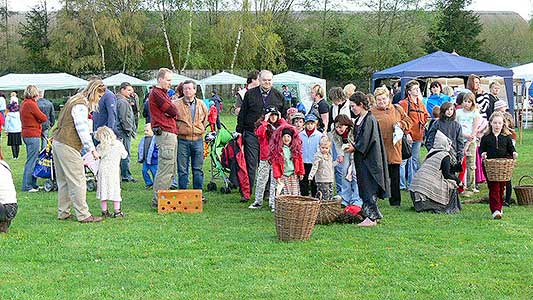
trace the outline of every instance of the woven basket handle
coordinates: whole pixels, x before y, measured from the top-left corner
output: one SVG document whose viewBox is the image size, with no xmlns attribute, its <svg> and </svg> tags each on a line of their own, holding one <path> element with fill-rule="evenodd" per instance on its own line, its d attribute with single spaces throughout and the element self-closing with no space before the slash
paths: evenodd
<svg viewBox="0 0 533 300">
<path fill-rule="evenodd" d="M 533 180 L 533 177 L 528 175 L 523 175 L 519 180 L 518 186 L 519 185 L 520 187 L 522 179 L 524 179 L 526 177 L 532 180 Z"/>
</svg>

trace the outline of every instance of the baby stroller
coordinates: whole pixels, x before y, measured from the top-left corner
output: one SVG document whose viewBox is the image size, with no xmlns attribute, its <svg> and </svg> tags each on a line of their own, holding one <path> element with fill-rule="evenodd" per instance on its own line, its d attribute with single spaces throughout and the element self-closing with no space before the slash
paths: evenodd
<svg viewBox="0 0 533 300">
<path fill-rule="evenodd" d="M 43 190 L 46 192 L 57 191 L 58 187 L 55 177 L 55 171 L 53 157 L 52 140 L 54 139 L 50 138 L 47 141 L 47 146 L 40 152 L 39 156 L 38 161 L 32 175 L 38 178 L 42 178 L 46 179 L 43 186 Z M 87 191 L 91 192 L 96 190 L 96 176 L 88 162 L 84 158 L 84 163 L 85 175 L 87 183 L 86 185 Z"/>
<path fill-rule="evenodd" d="M 232 134 L 222 122 L 222 128 L 217 132 L 210 132 L 206 134 L 204 143 L 205 143 L 207 151 L 207 155 L 210 159 L 210 164 L 211 180 L 207 186 L 207 191 L 213 191 L 217 190 L 217 186 L 214 180 L 221 177 L 225 185 L 220 188 L 220 192 L 226 194 L 231 193 L 231 189 L 236 187 L 230 180 L 227 174 L 231 171 L 221 165 L 221 156 L 224 146 L 233 138 Z"/>
</svg>

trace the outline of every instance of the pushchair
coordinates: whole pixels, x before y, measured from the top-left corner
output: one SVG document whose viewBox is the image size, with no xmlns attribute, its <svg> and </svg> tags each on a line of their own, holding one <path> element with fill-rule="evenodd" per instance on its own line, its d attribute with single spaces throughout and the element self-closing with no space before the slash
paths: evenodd
<svg viewBox="0 0 533 300">
<path fill-rule="evenodd" d="M 39 156 L 38 161 L 32 175 L 35 177 L 40 178 L 46 179 L 43 186 L 43 190 L 46 192 L 57 191 L 58 187 L 55 177 L 55 170 L 53 158 L 52 137 L 47 140 L 47 146 L 40 152 Z M 96 190 L 96 171 L 92 169 L 88 162 L 84 158 L 84 163 L 85 175 L 87 184 L 86 185 L 87 191 L 91 192 Z"/>
<path fill-rule="evenodd" d="M 230 180 L 228 175 L 230 171 L 229 169 L 224 167 L 221 163 L 221 156 L 224 146 L 233 138 L 233 134 L 228 129 L 222 122 L 222 128 L 217 132 L 210 132 L 205 135 L 204 148 L 207 152 L 207 155 L 210 159 L 210 167 L 211 179 L 207 186 L 207 191 L 213 191 L 217 190 L 217 186 L 214 180 L 217 179 L 222 179 L 224 184 L 220 189 L 220 193 L 227 194 L 231 193 L 231 189 L 237 187 Z"/>
</svg>

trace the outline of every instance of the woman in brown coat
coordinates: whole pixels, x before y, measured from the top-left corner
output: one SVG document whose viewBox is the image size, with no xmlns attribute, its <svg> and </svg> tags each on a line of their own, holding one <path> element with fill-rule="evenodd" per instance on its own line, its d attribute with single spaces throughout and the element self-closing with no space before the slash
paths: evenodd
<svg viewBox="0 0 533 300">
<path fill-rule="evenodd" d="M 407 115 L 402 107 L 391 103 L 388 88 L 380 87 L 375 90 L 374 95 L 376 99 L 376 106 L 370 110 L 378 122 L 381 132 L 387 157 L 387 161 L 391 188 L 391 196 L 389 199 L 390 206 L 400 206 L 401 201 L 400 186 L 400 165 L 402 161 L 402 143 L 401 139 L 395 143 L 393 141 L 393 134 L 397 125 L 404 131 L 409 129 L 412 121 Z"/>
</svg>

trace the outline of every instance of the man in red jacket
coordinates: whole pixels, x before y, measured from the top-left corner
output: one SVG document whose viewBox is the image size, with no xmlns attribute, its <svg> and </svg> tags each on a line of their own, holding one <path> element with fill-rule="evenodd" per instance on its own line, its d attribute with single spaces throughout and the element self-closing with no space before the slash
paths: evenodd
<svg viewBox="0 0 533 300">
<path fill-rule="evenodd" d="M 148 102 L 151 116 L 151 124 L 155 137 L 155 141 L 159 151 L 158 162 L 158 169 L 153 186 L 153 195 L 151 207 L 157 210 L 157 191 L 162 190 L 169 190 L 173 178 L 177 172 L 177 135 L 178 131 L 176 122 L 178 113 L 176 108 L 172 103 L 170 98 L 167 92 L 171 85 L 172 77 L 172 72 L 166 68 L 162 68 L 158 71 L 157 80 L 157 84 L 150 93 Z"/>
</svg>

